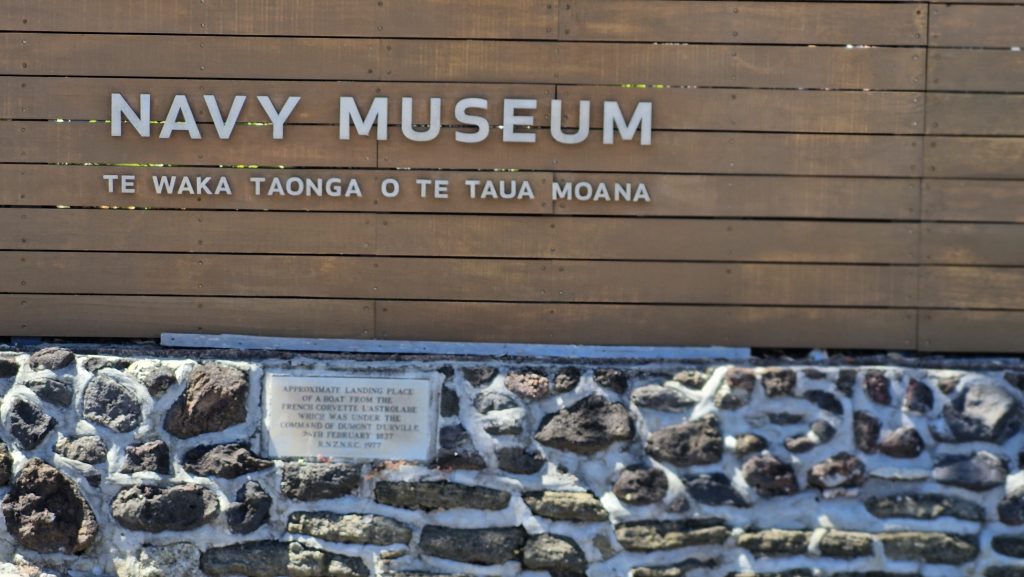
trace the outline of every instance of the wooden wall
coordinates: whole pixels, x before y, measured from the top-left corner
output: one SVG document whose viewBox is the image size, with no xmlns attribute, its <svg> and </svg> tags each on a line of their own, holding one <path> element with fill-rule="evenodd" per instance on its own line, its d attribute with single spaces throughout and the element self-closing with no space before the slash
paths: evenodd
<svg viewBox="0 0 1024 577">
<path fill-rule="evenodd" d="M 1024 2 L 819 2 L 636 0 L 105 0 L 0 0 L 0 334 L 81 337 L 153 337 L 162 332 L 236 333 L 320 337 L 609 344 L 859 348 L 963 352 L 1024 353 L 1024 51 Z M 541 130 L 537 144 L 456 144 L 449 134 L 432 143 L 337 139 L 337 97 L 371 96 L 557 98 L 654 102 L 654 145 L 557 145 Z M 252 175 L 355 175 L 371 193 L 383 178 L 396 177 L 412 192 L 416 178 L 528 179 L 538 193 L 536 201 L 470 201 L 458 185 L 447 203 L 408 194 L 390 201 L 368 193 L 363 199 L 129 196 L 107 194 L 101 175 L 112 174 L 227 175 L 240 186 Z M 151 92 L 158 111 L 176 94 L 304 96 L 283 141 L 273 141 L 267 126 L 239 126 L 232 140 L 112 138 L 108 123 L 111 92 Z M 650 204 L 551 202 L 551 181 L 644 181 L 653 193 Z M 241 119 L 259 123 L 261 109 L 252 102 Z"/>
</svg>

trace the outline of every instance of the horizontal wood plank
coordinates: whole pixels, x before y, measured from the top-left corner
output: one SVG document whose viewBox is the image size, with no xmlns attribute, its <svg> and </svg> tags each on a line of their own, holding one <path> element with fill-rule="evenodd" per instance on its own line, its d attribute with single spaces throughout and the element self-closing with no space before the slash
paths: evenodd
<svg viewBox="0 0 1024 577">
<path fill-rule="evenodd" d="M 524 342 L 617 345 L 621 344 L 690 346 L 699 345 L 801 347 L 913 349 L 917 322 L 915 311 L 895 309 L 646 306 L 642 305 L 564 305 L 493 303 L 448 303 L 405 301 L 381 301 L 376 304 L 377 337 L 387 339 L 434 339 L 485 342 Z"/>
<path fill-rule="evenodd" d="M 925 154 L 926 176 L 943 178 L 976 178 L 1015 179 L 1024 178 L 1024 138 L 1016 137 L 958 137 L 930 136 L 925 139 Z"/>
<path fill-rule="evenodd" d="M 1024 266 L 1024 225 L 1014 224 L 977 224 L 925 223 L 921 230 L 921 253 L 924 264 L 980 265 L 1003 266 Z"/>
<path fill-rule="evenodd" d="M 918 306 L 927 308 L 1024 310 L 1024 293 L 1021 289 L 1024 284 L 1024 268 L 939 267 L 924 266 L 920 270 L 920 302 Z"/>
<path fill-rule="evenodd" d="M 1024 95 L 1004 94 L 981 94 L 932 92 L 927 95 L 928 122 L 927 133 L 934 135 L 996 136 L 1024 136 Z"/>
<path fill-rule="evenodd" d="M 1011 47 L 1024 45 L 1024 31 L 1020 24 L 1024 19 L 1024 5 L 970 5 L 946 3 L 935 3 L 930 6 L 929 29 L 929 41 L 931 46 L 952 47 Z"/>
<path fill-rule="evenodd" d="M 1024 92 L 1024 52 L 1007 50 L 978 50 L 931 48 L 928 55 L 928 90 L 964 92 Z"/>
<path fill-rule="evenodd" d="M 0 269 L 11 272 L 0 279 L 0 292 L 30 292 L 40 294 L 79 294 L 271 297 L 538 302 L 730 304 L 901 307 L 911 306 L 916 292 L 916 271 L 911 267 L 875 266 L 797 265 L 466 259 L 184 254 L 41 252 L 0 252 Z"/>
<path fill-rule="evenodd" d="M 1019 337 L 1024 331 L 1024 312 L 951 310 L 921 310 L 920 315 L 920 322 L 918 347 L 920 351 L 933 352 L 997 354 L 1003 353 L 1016 354 L 1024 353 L 1024 341 Z"/>
<path fill-rule="evenodd" d="M 923 219 L 929 221 L 956 221 L 1011 222 L 1024 223 L 1024 189 L 1018 181 L 999 180 L 925 179 L 923 185 L 921 210 Z"/>
</svg>

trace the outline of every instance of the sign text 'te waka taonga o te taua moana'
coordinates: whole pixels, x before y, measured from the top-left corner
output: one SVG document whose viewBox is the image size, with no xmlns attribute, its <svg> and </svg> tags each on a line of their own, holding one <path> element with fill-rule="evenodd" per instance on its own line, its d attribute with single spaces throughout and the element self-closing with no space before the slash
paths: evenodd
<svg viewBox="0 0 1024 577">
<path fill-rule="evenodd" d="M 180 131 L 193 140 L 208 138 L 230 140 L 249 97 L 235 94 L 229 106 L 208 93 L 200 98 L 214 129 L 201 128 L 189 96 L 176 94 L 164 114 L 154 110 L 150 93 L 140 93 L 134 104 L 122 93 L 111 93 L 110 136 L 119 138 L 132 131 L 140 138 L 168 139 Z M 638 140 L 641 147 L 652 145 L 653 103 L 639 101 L 631 111 L 625 111 L 616 100 L 601 103 L 601 129 L 591 132 L 593 107 L 589 99 L 576 102 L 577 117 L 569 128 L 563 120 L 563 100 L 553 99 L 546 104 L 550 113 L 549 135 L 556 143 L 572 146 L 597 137 L 605 145 Z M 492 105 L 486 98 L 463 98 L 454 102 L 455 142 L 474 145 L 493 138 L 508 143 L 537 143 L 537 133 L 530 129 L 538 124 L 536 115 L 541 106 L 537 99 L 504 98 L 501 104 L 501 126 L 493 127 L 485 115 Z M 343 198 L 364 196 L 363 186 L 357 178 L 280 176 L 270 177 L 261 175 L 248 178 L 251 193 L 257 196 L 323 196 Z M 338 140 L 349 141 L 356 135 L 386 141 L 392 136 L 388 96 L 376 97 L 361 106 L 356 97 L 339 96 Z M 644 182 L 580 182 L 551 182 L 551 200 L 651 202 L 650 192 Z M 440 98 L 429 98 L 427 124 L 414 117 L 415 98 L 401 97 L 399 131 L 403 139 L 424 144 L 442 137 L 442 108 L 447 104 Z M 154 176 L 150 184 L 155 194 L 230 195 L 236 193 L 228 176 Z M 490 180 L 482 177 L 467 180 L 462 184 L 470 198 L 520 200 L 537 196 L 529 181 Z M 255 96 L 275 141 L 285 139 L 285 127 L 303 97 L 291 95 L 278 104 L 268 95 Z M 448 198 L 450 182 L 444 179 L 416 179 L 418 195 L 443 200 Z M 133 174 L 104 174 L 108 192 L 134 194 L 140 185 Z M 380 196 L 395 199 L 401 192 L 399 179 L 390 178 L 380 181 Z"/>
</svg>

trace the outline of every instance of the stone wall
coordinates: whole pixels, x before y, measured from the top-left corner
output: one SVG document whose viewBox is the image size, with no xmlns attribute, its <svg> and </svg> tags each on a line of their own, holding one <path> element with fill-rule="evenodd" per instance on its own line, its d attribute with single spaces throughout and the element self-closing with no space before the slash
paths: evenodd
<svg viewBox="0 0 1024 577">
<path fill-rule="evenodd" d="M 269 577 L 462 575 L 596 576 L 945 576 L 1024 577 L 1024 447 L 1021 368 L 974 371 L 886 366 L 686 367 L 523 363 L 497 359 L 448 362 L 425 359 L 357 360 L 294 359 L 229 361 L 77 355 L 63 348 L 0 354 L 0 493 L 4 523 L 0 535 L 0 574 L 144 577 L 233 576 Z M 432 463 L 275 461 L 260 454 L 262 377 L 269 370 L 351 375 L 370 370 L 443 373 L 439 448 Z"/>
</svg>

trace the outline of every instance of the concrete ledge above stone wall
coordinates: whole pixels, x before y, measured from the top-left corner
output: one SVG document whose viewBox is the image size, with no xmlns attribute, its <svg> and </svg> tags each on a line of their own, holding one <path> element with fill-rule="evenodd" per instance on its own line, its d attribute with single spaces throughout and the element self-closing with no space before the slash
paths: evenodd
<svg viewBox="0 0 1024 577">
<path fill-rule="evenodd" d="M 479 359 L 445 362 L 434 359 L 355 360 L 267 359 L 221 361 L 81 355 L 54 348 L 31 352 L 0 352 L 0 494 L 4 523 L 0 535 L 0 575 L 159 577 L 471 576 L 794 577 L 1024 576 L 1024 368 L 962 370 L 888 366 L 614 366 Z M 269 370 L 351 375 L 377 370 L 441 375 L 438 448 L 433 462 L 274 460 L 261 453 L 262 379 Z"/>
</svg>

